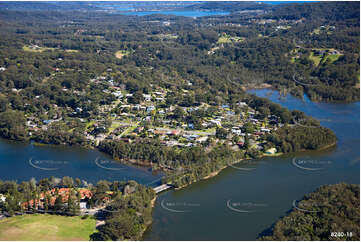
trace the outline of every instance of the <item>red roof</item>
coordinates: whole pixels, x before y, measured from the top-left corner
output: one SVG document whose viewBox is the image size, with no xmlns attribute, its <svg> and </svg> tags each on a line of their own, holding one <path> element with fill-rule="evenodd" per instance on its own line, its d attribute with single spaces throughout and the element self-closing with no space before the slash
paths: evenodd
<svg viewBox="0 0 361 242">
<path fill-rule="evenodd" d="M 69 196 L 70 188 L 61 188 L 59 189 L 58 190 L 58 194 L 62 197 L 62 201 L 65 202 L 67 201 Z M 88 189 L 84 188 L 82 188 L 77 191 L 81 194 L 80 195 L 81 199 L 89 198 L 89 200 L 92 196 L 92 192 Z M 56 190 L 55 188 L 45 193 L 50 195 L 50 200 L 49 202 L 52 207 L 55 203 L 56 197 Z M 39 206 L 42 207 L 44 206 L 44 201 L 41 201 L 42 200 L 45 198 L 45 194 L 41 192 L 40 196 L 40 202 L 39 199 L 34 202 Z M 30 200 L 30 201 L 22 203 L 22 205 L 24 208 L 28 207 L 28 202 L 32 208 L 33 206 L 34 201 L 33 200 Z"/>
</svg>

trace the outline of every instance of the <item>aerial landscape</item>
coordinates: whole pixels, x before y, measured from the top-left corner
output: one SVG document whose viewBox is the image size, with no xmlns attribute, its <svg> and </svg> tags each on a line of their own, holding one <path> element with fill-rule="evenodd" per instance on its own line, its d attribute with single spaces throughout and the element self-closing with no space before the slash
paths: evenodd
<svg viewBox="0 0 361 242">
<path fill-rule="evenodd" d="M 360 1 L 354 1 L 100 1 L 0 1 L 0 241 L 102 241 L 107 240 L 182 241 L 281 241 L 360 240 Z"/>
</svg>

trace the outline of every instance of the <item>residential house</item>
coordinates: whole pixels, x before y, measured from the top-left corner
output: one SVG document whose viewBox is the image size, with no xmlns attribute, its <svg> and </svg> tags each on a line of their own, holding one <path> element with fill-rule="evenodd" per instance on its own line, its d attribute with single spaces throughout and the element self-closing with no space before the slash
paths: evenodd
<svg viewBox="0 0 361 242">
<path fill-rule="evenodd" d="M 156 109 L 155 108 L 154 106 L 148 106 L 146 110 L 148 112 L 150 112 Z"/>
<path fill-rule="evenodd" d="M 0 202 L 5 202 L 6 200 L 6 196 L 2 194 L 0 194 Z"/>
<path fill-rule="evenodd" d="M 47 125 L 53 122 L 53 120 L 43 120 L 43 124 Z"/>
<path fill-rule="evenodd" d="M 328 53 L 331 55 L 338 55 L 341 53 L 337 50 L 333 50 Z"/>
<path fill-rule="evenodd" d="M 264 153 L 269 154 L 274 154 L 278 151 L 277 150 L 276 148 L 271 148 L 265 151 L 267 152 Z"/>
<path fill-rule="evenodd" d="M 217 125 L 217 126 L 221 126 L 221 121 L 219 120 L 210 120 L 210 122 Z"/>
<path fill-rule="evenodd" d="M 171 133 L 171 135 L 177 136 L 180 135 L 181 131 L 182 130 L 172 130 Z"/>
<path fill-rule="evenodd" d="M 234 134 L 238 135 L 242 135 L 242 130 L 238 129 L 233 129 L 230 131 Z"/>
<path fill-rule="evenodd" d="M 195 140 L 199 143 L 202 143 L 208 140 L 208 136 L 203 136 L 198 138 Z"/>
<path fill-rule="evenodd" d="M 151 97 L 152 99 L 151 95 L 147 94 L 143 94 L 144 100 L 147 101 L 151 101 Z"/>
<path fill-rule="evenodd" d="M 123 96 L 121 92 L 122 91 L 116 91 L 112 93 L 113 95 L 119 99 L 123 98 Z"/>
<path fill-rule="evenodd" d="M 247 106 L 247 103 L 243 102 L 239 102 L 238 105 L 242 107 L 243 106 Z"/>
</svg>

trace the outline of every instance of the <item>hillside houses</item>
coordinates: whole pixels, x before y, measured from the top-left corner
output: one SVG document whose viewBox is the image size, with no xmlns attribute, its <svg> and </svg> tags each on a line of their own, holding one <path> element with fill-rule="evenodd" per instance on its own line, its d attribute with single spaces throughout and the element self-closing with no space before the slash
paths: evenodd
<svg viewBox="0 0 361 242">
<path fill-rule="evenodd" d="M 233 104 L 227 103 L 216 104 L 212 103 L 196 103 L 184 105 L 169 104 L 167 99 L 172 97 L 166 88 L 154 87 L 141 95 L 127 91 L 124 84 L 120 84 L 108 76 L 104 75 L 91 80 L 91 82 L 101 83 L 105 88 L 103 92 L 113 96 L 112 101 L 98 106 L 96 110 L 90 110 L 80 105 L 73 108 L 67 106 L 67 112 L 72 113 L 74 118 L 79 117 L 79 121 L 84 124 L 85 129 L 82 133 L 89 144 L 96 147 L 102 142 L 107 141 L 140 142 L 144 139 L 158 139 L 162 145 L 173 147 L 207 146 L 210 137 L 215 143 L 228 144 L 235 147 L 248 134 L 257 144 L 263 142 L 266 134 L 270 133 L 281 125 L 279 117 L 273 115 L 260 120 L 258 111 L 252 108 L 244 101 L 239 101 Z M 37 116 L 27 120 L 27 125 L 33 133 L 40 129 L 45 130 L 59 120 L 53 119 L 40 120 Z M 227 134 L 220 139 L 215 137 L 218 129 L 223 129 Z M 92 112 L 97 111 L 96 118 L 92 117 L 82 116 L 85 112 Z M 191 95 L 191 90 L 182 90 L 182 96 Z M 245 124 L 253 128 L 245 128 Z"/>
</svg>

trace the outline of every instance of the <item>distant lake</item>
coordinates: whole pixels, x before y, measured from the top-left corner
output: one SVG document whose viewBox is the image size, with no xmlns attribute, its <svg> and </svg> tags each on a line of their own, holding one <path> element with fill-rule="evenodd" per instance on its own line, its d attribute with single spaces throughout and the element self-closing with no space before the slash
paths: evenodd
<svg viewBox="0 0 361 242">
<path fill-rule="evenodd" d="M 151 3 L 139 4 L 141 3 L 136 3 L 132 4 L 96 4 L 94 5 L 104 10 L 114 13 L 126 15 L 131 15 L 142 16 L 155 14 L 172 15 L 188 17 L 199 17 L 215 15 L 226 15 L 230 14 L 229 12 L 225 11 L 211 11 L 189 10 L 185 11 L 181 10 L 156 10 L 152 11 L 146 10 L 137 10 L 137 8 L 144 7 L 142 8 L 149 7 Z M 183 5 L 183 7 L 185 6 L 187 5 Z"/>
<path fill-rule="evenodd" d="M 130 15 L 134 15 L 141 16 L 155 14 L 172 15 L 188 17 L 199 17 L 215 15 L 228 15 L 229 13 L 230 12 L 220 11 L 140 11 L 138 12 L 134 11 L 131 11 L 127 12 L 120 12 L 120 14 Z"/>
<path fill-rule="evenodd" d="M 262 1 L 262 3 L 273 4 L 273 5 L 284 4 L 299 3 L 315 2 L 319 2 L 317 1 Z"/>
</svg>

